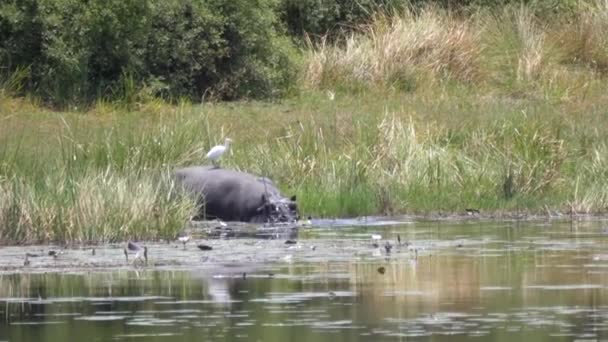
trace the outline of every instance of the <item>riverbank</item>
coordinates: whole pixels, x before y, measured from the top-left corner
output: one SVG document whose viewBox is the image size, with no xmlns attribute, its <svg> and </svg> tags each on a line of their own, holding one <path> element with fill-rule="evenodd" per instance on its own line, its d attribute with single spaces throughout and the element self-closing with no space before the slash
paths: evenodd
<svg viewBox="0 0 608 342">
<path fill-rule="evenodd" d="M 285 227 L 265 228 L 239 223 L 232 223 L 220 229 L 212 222 L 200 222 L 190 225 L 186 231 L 192 238 L 185 245 L 175 239 L 137 241 L 138 245 L 147 247 L 147 261 L 141 252 L 138 258 L 133 252 L 126 259 L 123 251 L 127 243 L 57 244 L 14 246 L 3 246 L 0 250 L 0 274 L 63 272 L 78 273 L 128 271 L 132 270 L 151 271 L 175 270 L 196 271 L 211 269 L 219 269 L 239 277 L 246 271 L 269 269 L 278 265 L 299 262 L 322 264 L 330 262 L 358 262 L 362 260 L 385 261 L 389 259 L 396 261 L 423 259 L 427 260 L 440 251 L 450 251 L 464 250 L 478 243 L 455 235 L 440 242 L 430 242 L 431 237 L 454 234 L 453 230 L 471 231 L 482 227 L 488 236 L 508 234 L 505 230 L 518 234 L 530 235 L 545 234 L 546 243 L 557 243 L 551 240 L 551 232 L 547 227 L 560 227 L 559 239 L 570 240 L 565 232 L 569 226 L 572 236 L 603 239 L 607 236 L 603 224 L 607 217 L 582 216 L 567 218 L 554 216 L 550 218 L 538 216 L 504 217 L 499 218 L 481 214 L 465 215 L 436 215 L 381 217 L 365 217 L 354 219 L 314 219 L 309 224 Z M 205 250 L 198 249 L 197 245 L 205 245 Z M 473 240 L 484 240 L 481 236 Z"/>
<path fill-rule="evenodd" d="M 252 102 L 167 105 L 160 103 L 143 104 L 137 111 L 127 111 L 112 105 L 100 105 L 87 112 L 54 112 L 35 106 L 16 105 L 14 110 L 2 112 L 0 199 L 1 240 L 14 242 L 51 241 L 114 241 L 132 238 L 162 238 L 172 236 L 182 228 L 193 209 L 192 202 L 168 198 L 172 186 L 171 171 L 178 166 L 204 164 L 204 152 L 228 136 L 235 141 L 230 152 L 221 161 L 224 167 L 244 170 L 272 178 L 286 194 L 296 193 L 303 215 L 317 217 L 349 217 L 381 214 L 417 214 L 433 212 L 463 212 L 466 208 L 495 213 L 604 213 L 608 207 L 608 165 L 607 98 L 599 97 L 592 102 L 556 102 L 484 96 L 468 93 L 441 93 L 434 97 L 393 94 L 336 95 L 333 99 L 322 92 L 312 92 L 304 96 L 277 103 Z"/>
</svg>

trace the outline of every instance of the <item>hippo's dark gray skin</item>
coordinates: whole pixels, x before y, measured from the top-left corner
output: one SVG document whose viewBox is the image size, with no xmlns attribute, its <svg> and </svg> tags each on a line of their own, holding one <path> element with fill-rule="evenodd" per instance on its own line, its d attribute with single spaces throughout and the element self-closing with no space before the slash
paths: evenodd
<svg viewBox="0 0 608 342">
<path fill-rule="evenodd" d="M 175 171 L 176 184 L 198 197 L 200 208 L 200 215 L 194 219 L 220 219 L 226 221 L 237 221 L 258 223 L 294 222 L 299 219 L 297 211 L 296 197 L 285 198 L 269 179 L 262 177 L 257 177 L 248 173 L 213 167 L 201 166 L 203 167 L 188 167 Z"/>
</svg>

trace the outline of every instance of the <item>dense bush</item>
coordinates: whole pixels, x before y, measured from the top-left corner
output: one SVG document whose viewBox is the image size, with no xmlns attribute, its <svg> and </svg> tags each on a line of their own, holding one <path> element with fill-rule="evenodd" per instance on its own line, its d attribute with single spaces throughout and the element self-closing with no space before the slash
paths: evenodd
<svg viewBox="0 0 608 342">
<path fill-rule="evenodd" d="M 306 33 L 315 36 L 333 35 L 344 31 L 348 31 L 360 24 L 368 22 L 374 14 L 380 11 L 389 12 L 409 10 L 434 5 L 456 11 L 466 10 L 467 8 L 490 7 L 498 7 L 510 4 L 517 4 L 521 3 L 534 8 L 540 15 L 571 10 L 576 7 L 578 0 L 408 0 L 282 0 L 279 8 L 280 16 L 292 35 L 298 37 Z"/>
<path fill-rule="evenodd" d="M 406 5 L 408 1 L 398 0 L 282 0 L 279 9 L 281 18 L 292 35 L 299 36 L 305 33 L 316 35 L 324 35 L 328 33 L 343 31 L 352 29 L 353 25 L 359 24 L 368 20 L 375 13 L 380 10 L 391 10 L 400 8 Z"/>
<path fill-rule="evenodd" d="M 0 5 L 0 64 L 4 77 L 19 69 L 30 68 L 25 89 L 55 103 L 62 104 L 102 97 L 120 98 L 128 95 L 143 84 L 156 95 L 187 96 L 197 99 L 206 91 L 220 98 L 277 96 L 288 89 L 295 70 L 290 59 L 291 46 L 278 31 L 274 0 L 217 0 L 203 1 L 181 0 L 160 1 L 144 0 L 11 0 Z"/>
<path fill-rule="evenodd" d="M 295 69 L 290 57 L 293 52 L 289 41 L 278 31 L 273 0 L 243 0 L 195 2 L 180 0 L 174 0 L 167 2 L 156 2 L 152 7 L 151 28 L 146 49 L 146 65 L 150 76 L 157 77 L 171 89 L 172 95 L 187 95 L 191 97 L 201 96 L 203 91 L 210 90 L 220 97 L 230 99 L 245 97 L 268 97 L 280 95 L 290 87 L 295 76 Z"/>
</svg>

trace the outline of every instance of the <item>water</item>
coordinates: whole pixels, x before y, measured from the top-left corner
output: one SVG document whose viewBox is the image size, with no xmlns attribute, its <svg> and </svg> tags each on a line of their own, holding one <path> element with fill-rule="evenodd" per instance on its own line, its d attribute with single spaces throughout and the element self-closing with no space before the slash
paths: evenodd
<svg viewBox="0 0 608 342">
<path fill-rule="evenodd" d="M 579 222 L 573 225 L 568 222 L 423 222 L 399 224 L 392 222 L 353 222 L 330 226 L 328 222 L 300 231 L 297 245 L 285 245 L 283 240 L 236 239 L 204 241 L 215 248 L 210 252 L 198 251 L 193 244 L 184 249 L 176 244 L 150 246 L 151 262 L 147 267 L 138 267 L 124 263 L 121 246 L 100 247 L 94 257 L 87 250 L 66 250 L 66 255 L 54 260 L 33 259 L 30 267 L 16 266 L 15 255 L 25 253 L 13 247 L 0 249 L 5 256 L 0 277 L 0 341 L 163 341 L 222 340 L 264 341 L 367 341 L 422 340 L 445 341 L 476 340 L 506 340 L 547 341 L 596 340 L 608 338 L 608 237 L 602 221 Z M 383 245 L 387 240 L 394 246 L 388 255 Z M 371 234 L 381 234 L 382 240 L 372 240 Z M 396 244 L 397 233 L 403 245 Z"/>
</svg>

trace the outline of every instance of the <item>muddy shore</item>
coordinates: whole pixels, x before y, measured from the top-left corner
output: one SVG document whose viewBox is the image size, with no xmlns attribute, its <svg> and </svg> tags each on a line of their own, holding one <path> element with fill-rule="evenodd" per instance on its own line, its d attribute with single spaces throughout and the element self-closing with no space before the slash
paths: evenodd
<svg viewBox="0 0 608 342">
<path fill-rule="evenodd" d="M 124 253 L 126 242 L 91 245 L 76 245 L 62 246 L 56 244 L 0 247 L 0 273 L 79 272 L 127 270 L 162 270 L 224 268 L 235 267 L 235 272 L 242 272 L 235 266 L 249 265 L 255 269 L 277 263 L 347 261 L 374 259 L 410 259 L 432 254 L 434 248 L 457 247 L 463 242 L 444 242 L 442 246 L 426 244 L 422 241 L 408 241 L 404 238 L 400 245 L 391 227 L 411 224 L 424 221 L 450 222 L 493 221 L 511 222 L 520 220 L 544 222 L 557 220 L 561 221 L 570 220 L 570 216 L 560 215 L 548 216 L 492 216 L 475 213 L 460 215 L 441 215 L 385 217 L 370 217 L 350 219 L 314 219 L 303 224 L 289 226 L 269 227 L 235 223 L 220 225 L 216 222 L 192 222 L 185 231 L 191 236 L 191 240 L 184 244 L 176 240 L 166 241 L 138 241 L 138 245 L 148 247 L 148 259 L 146 263 L 141 254 L 137 257 L 132 252 L 127 260 Z M 354 226 L 369 227 L 364 234 L 355 238 L 332 236 L 331 230 Z M 606 216 L 593 215 L 573 215 L 574 222 L 606 220 Z M 380 232 L 382 238 L 376 242 L 372 240 L 373 232 Z M 197 245 L 207 245 L 211 250 L 200 250 Z M 314 233 L 320 229 L 324 231 L 321 237 Z M 387 253 L 386 244 L 392 246 Z"/>
</svg>

